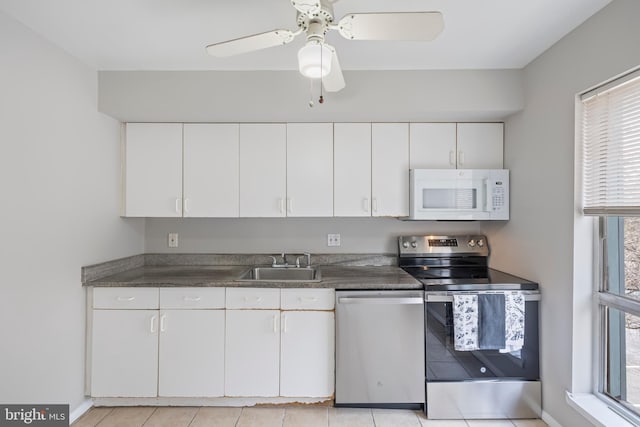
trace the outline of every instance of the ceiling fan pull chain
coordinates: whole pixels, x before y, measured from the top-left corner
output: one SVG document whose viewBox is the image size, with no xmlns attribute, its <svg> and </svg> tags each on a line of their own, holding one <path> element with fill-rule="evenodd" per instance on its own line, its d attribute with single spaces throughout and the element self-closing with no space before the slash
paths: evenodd
<svg viewBox="0 0 640 427">
<path fill-rule="evenodd" d="M 314 105 L 313 96 L 313 79 L 309 79 L 310 84 L 309 89 L 310 87 L 310 97 L 309 104 L 308 104 L 311 109 Z"/>
<path fill-rule="evenodd" d="M 321 73 L 320 80 L 320 92 L 319 103 L 322 104 L 323 104 L 324 100 L 323 95 L 323 77 Z M 323 50 L 321 47 L 320 52 L 320 68 L 322 71 L 323 67 Z M 322 48 L 322 44 L 321 42 L 321 46 Z"/>
</svg>

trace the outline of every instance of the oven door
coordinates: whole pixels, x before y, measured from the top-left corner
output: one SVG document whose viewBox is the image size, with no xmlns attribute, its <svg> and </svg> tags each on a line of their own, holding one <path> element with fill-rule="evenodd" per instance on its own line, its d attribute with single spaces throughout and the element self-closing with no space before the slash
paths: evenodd
<svg viewBox="0 0 640 427">
<path fill-rule="evenodd" d="M 425 310 L 426 382 L 453 382 L 487 380 L 514 380 L 534 381 L 539 379 L 538 305 L 540 298 L 539 292 L 526 291 L 525 296 L 525 324 L 524 345 L 520 351 L 505 353 L 495 350 L 457 351 L 454 348 L 453 309 L 453 292 L 425 292 Z"/>
</svg>

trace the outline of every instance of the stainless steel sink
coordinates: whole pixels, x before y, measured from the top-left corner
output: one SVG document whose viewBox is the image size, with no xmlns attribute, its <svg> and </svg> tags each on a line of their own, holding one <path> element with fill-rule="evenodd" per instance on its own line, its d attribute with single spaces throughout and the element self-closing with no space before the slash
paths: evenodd
<svg viewBox="0 0 640 427">
<path fill-rule="evenodd" d="M 315 268 L 297 268 L 293 267 L 287 268 L 261 267 L 254 267 L 241 275 L 236 281 L 267 282 L 317 282 L 321 281 L 321 276 L 320 271 Z"/>
</svg>

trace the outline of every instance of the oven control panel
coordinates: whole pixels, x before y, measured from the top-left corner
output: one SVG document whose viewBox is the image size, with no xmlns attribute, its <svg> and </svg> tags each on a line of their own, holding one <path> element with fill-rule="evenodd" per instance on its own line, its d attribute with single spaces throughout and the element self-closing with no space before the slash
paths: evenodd
<svg viewBox="0 0 640 427">
<path fill-rule="evenodd" d="M 462 255 L 467 254 L 482 256 L 488 256 L 489 250 L 486 237 L 482 235 L 439 236 L 433 235 L 427 235 L 423 236 L 399 236 L 398 241 L 399 252 L 400 256 L 430 256 L 428 255 L 439 256 L 450 254 Z"/>
</svg>

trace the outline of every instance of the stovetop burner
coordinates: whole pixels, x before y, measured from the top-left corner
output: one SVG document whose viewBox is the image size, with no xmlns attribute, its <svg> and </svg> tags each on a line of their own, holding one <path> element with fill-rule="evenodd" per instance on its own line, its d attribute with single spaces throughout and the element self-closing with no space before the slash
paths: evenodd
<svg viewBox="0 0 640 427">
<path fill-rule="evenodd" d="M 479 235 L 468 235 L 464 236 L 399 236 L 399 266 L 423 284 L 425 291 L 473 291 L 496 290 L 538 290 L 538 284 L 516 276 L 497 270 L 488 267 L 488 259 L 489 251 L 486 237 Z"/>
</svg>

